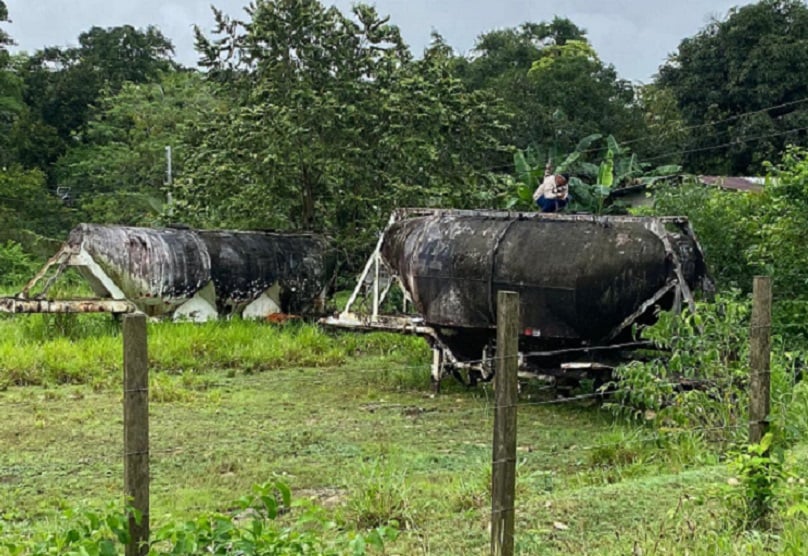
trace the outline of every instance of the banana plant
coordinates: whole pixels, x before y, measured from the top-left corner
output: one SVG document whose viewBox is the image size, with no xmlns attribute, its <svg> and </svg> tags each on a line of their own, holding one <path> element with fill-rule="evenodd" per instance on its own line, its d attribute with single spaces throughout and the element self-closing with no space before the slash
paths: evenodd
<svg viewBox="0 0 808 556">
<path fill-rule="evenodd" d="M 553 148 L 541 149 L 533 147 L 523 150 L 519 150 L 514 155 L 514 164 L 518 180 L 516 194 L 509 199 L 506 208 L 513 208 L 518 205 L 525 206 L 533 206 L 532 194 L 544 178 L 547 165 L 552 165 L 553 161 L 559 158 L 557 150 Z M 557 173 L 574 172 L 576 167 L 581 164 L 581 158 L 594 142 L 601 138 L 601 134 L 592 134 L 582 139 L 571 153 L 566 154 L 560 164 L 556 165 L 553 172 Z"/>
<path fill-rule="evenodd" d="M 570 210 L 599 213 L 615 210 L 609 203 L 610 196 L 614 190 L 634 183 L 650 185 L 659 180 L 681 172 L 681 167 L 677 165 L 669 165 L 652 168 L 650 164 L 640 162 L 637 156 L 627 147 L 621 147 L 612 134 L 606 137 L 605 154 L 599 163 L 592 162 L 587 155 L 596 152 L 591 146 L 603 137 L 599 134 L 592 134 L 581 140 L 573 151 L 563 156 L 562 162 L 555 167 L 554 173 L 571 173 L 570 186 L 573 201 Z M 507 208 L 526 208 L 533 205 L 532 196 L 533 192 L 543 180 L 547 164 L 560 158 L 555 150 L 550 148 L 543 151 L 536 148 L 529 148 L 523 151 L 517 151 L 514 156 L 514 161 L 517 178 L 516 195 L 510 196 L 506 204 Z"/>
</svg>

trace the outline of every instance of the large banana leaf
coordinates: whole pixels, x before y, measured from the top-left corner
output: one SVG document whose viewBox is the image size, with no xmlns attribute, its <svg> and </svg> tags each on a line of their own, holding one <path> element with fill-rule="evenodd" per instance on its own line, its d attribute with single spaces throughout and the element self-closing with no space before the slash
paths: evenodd
<svg viewBox="0 0 808 556">
<path fill-rule="evenodd" d="M 580 161 L 575 167 L 574 172 L 579 175 L 585 176 L 593 179 L 597 178 L 600 169 L 599 165 L 588 162 Z"/>
<path fill-rule="evenodd" d="M 611 148 L 607 152 L 606 158 L 604 160 L 601 164 L 598 174 L 598 184 L 607 188 L 610 188 L 614 182 L 614 153 Z"/>
<path fill-rule="evenodd" d="M 591 144 L 602 138 L 602 134 L 597 134 L 592 134 L 585 137 L 579 141 L 575 148 L 575 152 L 581 152 L 590 148 Z"/>
<path fill-rule="evenodd" d="M 623 151 L 616 140 L 613 135 L 610 134 L 607 138 L 607 148 L 612 151 L 615 155 L 622 154 Z"/>
<path fill-rule="evenodd" d="M 514 155 L 514 163 L 517 177 L 526 187 L 531 187 L 533 178 L 532 176 L 531 167 L 528 163 L 525 155 L 523 151 L 517 151 Z"/>
<path fill-rule="evenodd" d="M 570 169 L 581 157 L 581 152 L 576 151 L 568 155 L 563 162 L 556 167 L 556 173 L 563 173 Z"/>
</svg>

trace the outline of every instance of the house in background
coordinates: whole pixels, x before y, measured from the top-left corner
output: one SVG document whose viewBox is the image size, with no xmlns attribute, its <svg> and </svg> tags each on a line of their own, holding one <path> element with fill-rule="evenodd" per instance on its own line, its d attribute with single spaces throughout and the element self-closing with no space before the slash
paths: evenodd
<svg viewBox="0 0 808 556">
<path fill-rule="evenodd" d="M 763 191 L 766 178 L 758 177 L 712 176 L 703 175 L 693 176 L 682 175 L 671 178 L 670 182 L 679 184 L 690 176 L 703 185 L 717 187 L 729 191 L 754 193 Z M 609 196 L 612 201 L 621 203 L 632 208 L 652 206 L 653 202 L 652 191 L 647 184 L 641 183 L 613 189 Z"/>
<path fill-rule="evenodd" d="M 700 183 L 710 186 L 716 186 L 727 190 L 747 192 L 762 192 L 766 178 L 760 177 L 742 177 L 720 176 L 712 176 L 700 175 L 696 177 Z"/>
</svg>

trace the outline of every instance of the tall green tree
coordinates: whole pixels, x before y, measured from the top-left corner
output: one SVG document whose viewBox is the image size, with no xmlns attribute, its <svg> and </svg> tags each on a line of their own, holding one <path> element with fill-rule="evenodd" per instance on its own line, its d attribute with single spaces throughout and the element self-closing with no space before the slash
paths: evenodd
<svg viewBox="0 0 808 556">
<path fill-rule="evenodd" d="M 207 142 L 197 148 L 196 174 L 186 196 L 190 203 L 204 203 L 213 220 L 239 225 L 265 225 L 310 228 L 323 222 L 322 200 L 338 194 L 338 185 L 347 179 L 366 142 L 362 130 L 373 113 L 374 89 L 389 81 L 390 71 L 410 57 L 397 28 L 380 19 L 373 8 L 356 6 L 353 20 L 334 8 L 327 8 L 315 0 L 257 1 L 250 11 L 251 21 L 232 25 L 217 11 L 221 31 L 215 40 L 209 40 L 197 30 L 197 44 L 212 78 L 220 81 L 239 103 L 233 114 L 220 115 L 217 121 L 201 122 Z"/>
<path fill-rule="evenodd" d="M 675 97 L 670 89 L 662 87 L 655 83 L 648 83 L 637 88 L 637 100 L 643 115 L 647 136 L 639 138 L 631 142 L 647 158 L 651 158 L 657 164 L 679 164 L 682 159 L 681 152 L 686 149 L 689 133 Z"/>
<path fill-rule="evenodd" d="M 326 230 L 344 240 L 346 246 L 364 246 L 396 205 L 470 205 L 485 195 L 496 196 L 496 181 L 484 169 L 487 155 L 503 148 L 496 137 L 502 132 L 498 103 L 490 94 L 469 92 L 454 72 L 448 48 L 438 37 L 421 60 L 415 61 L 400 36 L 399 30 L 369 6 L 355 5 L 350 16 L 314 0 L 257 1 L 249 12 L 250 20 L 238 24 L 217 11 L 220 33 L 209 39 L 198 32 L 197 43 L 209 76 L 232 98 L 233 108 L 200 121 L 180 190 L 185 213 L 194 224 Z"/>
<path fill-rule="evenodd" d="M 0 52 L 7 53 L 6 47 L 12 43 L 11 37 L 2 29 L 0 29 Z M 8 12 L 7 6 L 3 0 L 0 0 L 0 23 L 4 23 L 9 21 Z"/>
<path fill-rule="evenodd" d="M 17 165 L 6 167 L 0 167 L 0 221 L 2 225 L 0 240 L 9 237 L 8 232 L 26 230 L 41 235 L 52 237 L 60 235 L 68 224 L 70 216 L 69 212 L 55 195 L 47 189 L 44 174 L 37 170 L 26 170 Z"/>
<path fill-rule="evenodd" d="M 0 27 L 0 166 L 7 166 L 13 162 L 12 145 L 10 133 L 13 126 L 23 108 L 21 82 L 17 75 L 12 71 L 11 60 L 7 47 L 13 44 L 11 37 Z M 9 21 L 7 8 L 4 2 L 0 0 L 0 25 Z"/>
<path fill-rule="evenodd" d="M 198 72 L 185 71 L 164 73 L 159 82 L 141 84 L 126 82 L 117 94 L 106 93 L 100 100 L 84 131 L 76 135 L 78 140 L 57 163 L 58 184 L 69 193 L 81 217 L 96 222 L 127 224 L 154 224 L 160 219 L 170 217 L 165 201 L 170 192 L 167 188 L 167 146 L 171 149 L 172 176 L 181 175 L 188 153 L 183 148 L 186 137 L 197 121 L 218 109 L 220 104 L 206 81 Z"/>
<path fill-rule="evenodd" d="M 38 51 L 20 62 L 18 71 L 24 80 L 24 98 L 28 112 L 20 121 L 14 132 L 19 160 L 28 166 L 40 168 L 50 173 L 50 167 L 66 149 L 73 136 L 81 133 L 89 120 L 94 106 L 104 94 L 116 94 L 126 82 L 143 83 L 156 81 L 161 72 L 170 71 L 174 66 L 170 59 L 174 49 L 171 43 L 156 27 L 139 29 L 126 25 L 106 29 L 94 27 L 79 36 L 79 46 L 64 49 L 52 47 Z"/>
<path fill-rule="evenodd" d="M 458 61 L 458 68 L 468 85 L 474 89 L 488 89 L 503 99 L 511 113 L 509 141 L 518 146 L 571 151 L 582 137 L 595 133 L 616 135 L 621 141 L 642 135 L 643 124 L 631 84 L 619 78 L 613 67 L 602 63 L 586 40 L 586 32 L 567 19 L 557 17 L 549 22 L 524 24 L 518 27 L 491 31 L 479 37 L 471 58 Z M 541 64 L 540 71 L 531 70 L 537 61 Z"/>
<path fill-rule="evenodd" d="M 693 37 L 684 39 L 666 64 L 660 68 L 658 84 L 674 94 L 686 123 L 694 128 L 687 146 L 685 160 L 686 168 L 692 172 L 742 175 L 761 173 L 764 160 L 776 160 L 786 144 L 805 144 L 808 136 L 808 81 L 804 78 L 808 70 L 808 7 L 800 0 L 762 0 L 756 3 L 731 10 L 727 19 L 714 21 Z"/>
<path fill-rule="evenodd" d="M 603 63 L 591 45 L 585 39 L 573 39 L 561 44 L 553 44 L 543 48 L 528 72 L 533 94 L 541 101 L 543 109 L 527 115 L 537 127 L 552 131 L 552 143 L 565 147 L 574 145 L 580 138 L 596 133 L 631 139 L 643 126 L 642 114 L 635 102 L 634 88 L 626 81 L 619 79 L 614 68 Z"/>
</svg>

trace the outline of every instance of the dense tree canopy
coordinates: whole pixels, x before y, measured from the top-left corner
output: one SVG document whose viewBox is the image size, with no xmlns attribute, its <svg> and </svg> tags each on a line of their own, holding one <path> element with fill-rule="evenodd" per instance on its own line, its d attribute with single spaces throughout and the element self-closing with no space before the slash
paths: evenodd
<svg viewBox="0 0 808 556">
<path fill-rule="evenodd" d="M 487 89 L 503 99 L 513 115 L 509 123 L 510 128 L 506 140 L 519 147 L 533 146 L 540 148 L 554 146 L 563 151 L 572 149 L 580 139 L 593 133 L 612 134 L 624 141 L 642 134 L 643 123 L 640 110 L 635 106 L 633 88 L 627 81 L 619 79 L 614 67 L 602 63 L 586 40 L 586 32 L 567 19 L 556 17 L 550 22 L 524 24 L 517 28 L 494 30 L 480 36 L 471 59 L 458 61 L 458 68 L 468 85 L 474 89 Z M 539 68 L 531 72 L 538 60 Z"/>
<path fill-rule="evenodd" d="M 117 94 L 107 93 L 99 99 L 94 114 L 81 133 L 76 135 L 77 142 L 56 164 L 57 181 L 74 203 L 81 217 L 95 222 L 133 224 L 155 224 L 169 207 L 164 206 L 167 196 L 167 157 L 166 148 L 170 146 L 173 173 L 182 173 L 187 152 L 183 150 L 184 142 L 197 121 L 211 113 L 221 104 L 201 75 L 194 72 L 171 72 L 162 75 L 157 83 L 125 83 Z"/>
<path fill-rule="evenodd" d="M 9 154 L 11 150 L 10 131 L 19 114 L 23 110 L 22 88 L 19 78 L 10 69 L 10 56 L 7 47 L 12 44 L 11 38 L 0 26 L 0 166 L 11 164 L 13 159 Z M 8 13 L 5 3 L 0 0 L 0 24 L 8 22 Z"/>
<path fill-rule="evenodd" d="M 346 13 L 315 0 L 259 0 L 252 3 L 243 22 L 214 9 L 217 27 L 209 37 L 197 30 L 196 43 L 203 71 L 181 69 L 171 60 L 172 45 L 157 28 L 92 28 L 78 36 L 78 46 L 9 55 L 13 31 L 4 1 L 0 2 L 0 217 L 7 230 L 21 228 L 60 238 L 78 220 L 132 224 L 185 223 L 202 227 L 301 229 L 327 231 L 350 253 L 351 267 L 360 263 L 392 209 L 405 206 L 500 208 L 532 208 L 533 181 L 518 186 L 511 175 L 515 159 L 538 181 L 549 159 L 573 173 L 574 209 L 604 212 L 609 189 L 674 172 L 684 153 L 690 171 L 701 173 L 752 173 L 763 169 L 762 160 L 778 161 L 784 144 L 800 141 L 808 124 L 808 8 L 794 0 L 766 0 L 734 11 L 682 43 L 655 83 L 632 86 L 601 60 L 582 29 L 563 17 L 482 33 L 470 57 L 458 56 L 437 32 L 424 52 L 411 53 L 394 23 L 361 3 Z M 773 231 L 761 244 L 776 248 L 775 232 L 801 241 L 799 214 L 783 208 L 790 225 L 780 230 L 775 219 L 759 222 L 748 198 L 731 207 L 687 190 L 688 200 L 670 206 L 684 210 L 715 209 L 695 216 L 725 263 L 718 276 L 734 276 L 726 283 L 737 283 L 778 256 L 759 249 L 754 260 L 741 247 L 761 229 Z M 169 190 L 166 183 L 166 147 L 172 148 L 175 182 Z M 743 233 L 711 233 L 736 221 L 748 226 Z M 793 151 L 786 167 L 804 168 L 804 157 Z M 782 172 L 790 184 L 799 180 L 795 173 Z M 797 269 L 787 276 L 797 285 Z M 788 197 L 766 197 L 773 204 Z"/>
<path fill-rule="evenodd" d="M 713 22 L 696 35 L 682 41 L 677 51 L 660 70 L 659 84 L 673 92 L 686 123 L 694 127 L 686 158 L 687 169 L 701 173 L 753 174 L 761 171 L 764 160 L 776 160 L 786 144 L 805 144 L 808 127 L 808 81 L 805 77 L 808 73 L 808 7 L 800 0 L 763 0 L 757 3 L 734 9 L 726 20 Z"/>
<path fill-rule="evenodd" d="M 160 72 L 171 70 L 170 54 L 174 51 L 171 43 L 155 27 L 139 30 L 127 25 L 106 29 L 94 27 L 79 36 L 79 46 L 65 49 L 47 48 L 19 61 L 19 73 L 23 76 L 26 110 L 12 134 L 17 150 L 18 159 L 27 166 L 44 168 L 53 177 L 50 167 L 67 148 L 67 143 L 73 135 L 82 131 L 89 120 L 94 106 L 103 93 L 117 93 L 126 82 L 143 83 L 155 80 Z"/>
<path fill-rule="evenodd" d="M 0 29 L 0 52 L 7 53 L 7 46 L 12 43 L 10 36 L 2 29 Z M 6 5 L 4 1 L 0 0 L 0 23 L 8 22 L 8 10 Z"/>
<path fill-rule="evenodd" d="M 316 229 L 333 232 L 350 243 L 369 240 L 393 207 L 406 205 L 471 206 L 496 193 L 496 181 L 486 170 L 486 160 L 505 147 L 498 141 L 503 132 L 499 104 L 487 91 L 471 92 L 453 74 L 451 52 L 438 37 L 420 60 L 414 62 L 397 29 L 370 7 L 357 4 L 350 16 L 311 0 L 281 0 L 255 3 L 251 21 L 233 25 L 220 13 L 221 33 L 213 40 L 198 34 L 198 44 L 212 79 L 219 81 L 235 103 L 230 111 L 217 113 L 200 122 L 180 191 L 183 205 L 195 224 Z"/>
</svg>

